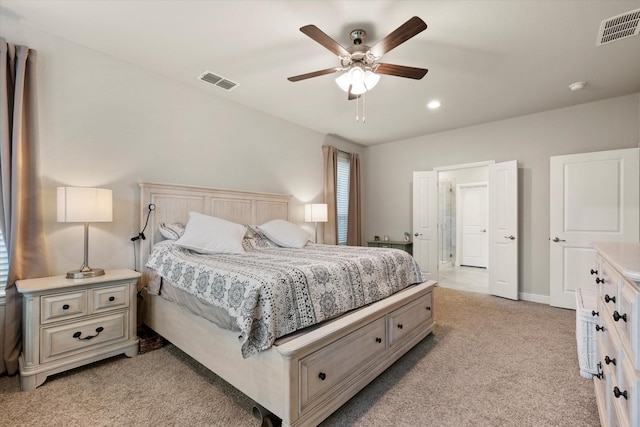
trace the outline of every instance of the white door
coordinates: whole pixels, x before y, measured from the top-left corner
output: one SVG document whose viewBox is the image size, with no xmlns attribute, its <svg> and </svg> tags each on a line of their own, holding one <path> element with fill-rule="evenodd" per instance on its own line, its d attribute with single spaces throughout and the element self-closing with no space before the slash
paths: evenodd
<svg viewBox="0 0 640 427">
<path fill-rule="evenodd" d="M 487 268 L 487 262 L 488 243 L 487 234 L 488 206 L 487 199 L 487 183 L 479 183 L 477 184 L 462 184 L 458 186 L 457 193 L 458 197 L 457 210 L 459 219 L 460 241 L 460 265 Z"/>
<path fill-rule="evenodd" d="M 595 288 L 595 279 L 589 272 L 594 267 L 595 252 L 590 243 L 597 241 L 626 241 L 637 242 L 639 238 L 639 149 L 627 149 L 551 157 L 550 162 L 550 304 L 554 306 L 575 309 L 575 289 L 580 288 Z"/>
<path fill-rule="evenodd" d="M 431 171 L 421 171 L 419 172 L 413 172 L 413 255 L 425 277 L 425 280 L 438 280 L 438 272 L 437 267 L 438 263 L 437 228 L 437 172 Z"/>
<path fill-rule="evenodd" d="M 518 194 L 517 161 L 513 160 L 489 165 L 489 266 L 488 270 L 489 282 L 489 290 L 491 294 L 501 297 L 518 300 Z"/>
</svg>

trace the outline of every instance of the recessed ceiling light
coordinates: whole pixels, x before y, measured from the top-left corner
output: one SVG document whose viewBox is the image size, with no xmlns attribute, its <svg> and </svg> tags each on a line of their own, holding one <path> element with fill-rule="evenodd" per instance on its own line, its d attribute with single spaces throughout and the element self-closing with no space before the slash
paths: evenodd
<svg viewBox="0 0 640 427">
<path fill-rule="evenodd" d="M 580 82 L 575 82 L 569 85 L 570 90 L 573 91 L 577 91 L 581 90 L 585 87 L 586 83 L 587 82 L 583 82 L 579 81 Z"/>
<path fill-rule="evenodd" d="M 436 109 L 440 108 L 442 104 L 441 103 L 439 100 L 431 100 L 427 105 L 428 108 L 431 109 Z"/>
</svg>

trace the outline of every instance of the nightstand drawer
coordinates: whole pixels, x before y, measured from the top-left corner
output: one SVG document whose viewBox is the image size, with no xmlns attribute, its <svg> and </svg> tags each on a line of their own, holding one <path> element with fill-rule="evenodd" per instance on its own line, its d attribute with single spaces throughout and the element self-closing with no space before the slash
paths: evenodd
<svg viewBox="0 0 640 427">
<path fill-rule="evenodd" d="M 73 323 L 57 326 L 45 327 L 41 328 L 41 346 L 40 363 L 82 352 L 104 344 L 128 339 L 128 320 L 129 312 L 123 311 L 118 313 Z"/>
<path fill-rule="evenodd" d="M 129 289 L 127 285 L 117 286 L 93 289 L 90 292 L 90 298 L 93 303 L 93 313 L 108 311 L 128 307 L 129 305 Z"/>
<path fill-rule="evenodd" d="M 57 321 L 79 317 L 87 314 L 86 297 L 86 291 L 82 291 L 42 296 L 41 299 L 41 323 L 44 324 Z"/>
</svg>

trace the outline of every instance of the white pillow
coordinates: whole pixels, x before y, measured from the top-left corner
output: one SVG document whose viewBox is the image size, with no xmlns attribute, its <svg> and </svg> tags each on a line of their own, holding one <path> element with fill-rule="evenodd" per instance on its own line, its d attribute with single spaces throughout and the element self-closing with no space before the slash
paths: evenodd
<svg viewBox="0 0 640 427">
<path fill-rule="evenodd" d="M 162 222 L 159 226 L 159 230 L 163 237 L 170 240 L 176 240 L 180 238 L 184 234 L 185 228 L 183 224 L 177 223 L 170 224 Z"/>
<path fill-rule="evenodd" d="M 194 212 L 190 212 L 190 217 L 185 229 L 184 233 L 176 242 L 177 245 L 203 254 L 224 253 L 243 253 L 242 240 L 246 231 L 244 226 L 218 218 Z"/>
<path fill-rule="evenodd" d="M 267 237 L 279 246 L 293 248 L 300 248 L 304 247 L 309 239 L 310 234 L 295 224 L 284 220 L 277 219 L 268 222 L 258 227 Z"/>
</svg>

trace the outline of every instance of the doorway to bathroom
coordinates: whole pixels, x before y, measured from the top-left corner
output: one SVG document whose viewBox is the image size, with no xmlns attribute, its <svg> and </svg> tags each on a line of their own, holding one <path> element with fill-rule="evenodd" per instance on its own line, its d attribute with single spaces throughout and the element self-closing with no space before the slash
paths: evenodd
<svg viewBox="0 0 640 427">
<path fill-rule="evenodd" d="M 463 165 L 436 169 L 438 176 L 438 241 L 439 245 L 438 280 L 440 286 L 469 291 L 484 293 L 489 293 L 489 286 L 487 269 L 488 261 L 488 243 L 487 234 L 489 169 L 487 165 Z"/>
</svg>

